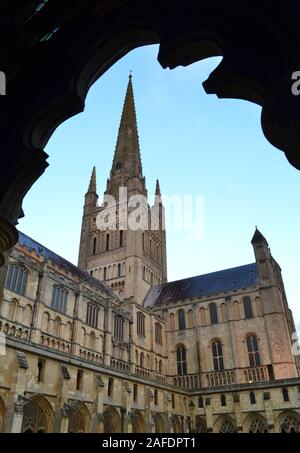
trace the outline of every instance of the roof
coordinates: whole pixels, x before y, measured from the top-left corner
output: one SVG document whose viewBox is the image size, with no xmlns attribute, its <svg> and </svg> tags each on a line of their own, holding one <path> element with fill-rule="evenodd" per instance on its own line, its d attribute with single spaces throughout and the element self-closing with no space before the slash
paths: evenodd
<svg viewBox="0 0 300 453">
<path fill-rule="evenodd" d="M 106 283 L 99 280 L 90 275 L 88 272 L 84 271 L 70 262 L 58 255 L 39 243 L 22 232 L 18 231 L 19 235 L 19 239 L 18 241 L 20 245 L 32 250 L 39 256 L 41 256 L 57 265 L 66 271 L 70 273 L 82 281 L 105 293 L 107 296 L 117 298 L 116 296 Z"/>
<path fill-rule="evenodd" d="M 144 301 L 144 306 L 149 308 L 176 303 L 177 301 L 181 301 L 198 297 L 209 296 L 215 294 L 256 286 L 258 282 L 258 271 L 256 263 L 253 263 L 237 267 L 197 276 L 155 286 L 150 289 Z"/>
<path fill-rule="evenodd" d="M 267 244 L 268 244 L 266 239 L 258 229 L 256 228 L 255 232 L 251 241 L 252 244 L 264 242 Z"/>
</svg>

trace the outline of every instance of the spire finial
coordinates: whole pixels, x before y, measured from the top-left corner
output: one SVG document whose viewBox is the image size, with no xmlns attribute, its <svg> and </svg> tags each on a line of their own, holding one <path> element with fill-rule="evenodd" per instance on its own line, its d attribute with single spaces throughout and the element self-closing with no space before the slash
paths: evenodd
<svg viewBox="0 0 300 453">
<path fill-rule="evenodd" d="M 131 69 L 129 72 L 129 78 L 131 81 L 133 73 L 133 72 Z"/>
<path fill-rule="evenodd" d="M 92 172 L 90 181 L 88 191 L 88 193 L 92 192 L 96 193 L 97 192 L 96 185 L 96 168 L 94 165 Z"/>
<path fill-rule="evenodd" d="M 155 195 L 160 197 L 161 195 L 161 193 L 159 181 L 157 178 L 156 182 L 156 186 Z"/>
</svg>

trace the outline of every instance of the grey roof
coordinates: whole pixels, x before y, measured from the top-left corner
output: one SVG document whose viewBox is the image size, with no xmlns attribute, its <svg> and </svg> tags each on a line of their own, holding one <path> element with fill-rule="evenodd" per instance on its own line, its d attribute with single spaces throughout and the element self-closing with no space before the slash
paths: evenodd
<svg viewBox="0 0 300 453">
<path fill-rule="evenodd" d="M 98 290 L 102 291 L 108 296 L 117 299 L 117 297 L 113 291 L 109 287 L 105 282 L 100 281 L 92 276 L 87 272 L 81 269 L 58 255 L 39 243 L 22 232 L 18 231 L 19 235 L 19 239 L 18 241 L 20 245 L 32 250 L 39 256 L 41 256 L 50 261 L 54 263 L 66 271 L 70 273 L 82 281 L 88 284 Z"/>
<path fill-rule="evenodd" d="M 258 284 L 258 271 L 256 263 L 250 264 L 211 273 L 197 276 L 155 286 L 150 289 L 144 301 L 144 307 L 157 307 L 162 305 L 166 305 L 189 299 L 232 291 L 255 286 Z"/>
</svg>

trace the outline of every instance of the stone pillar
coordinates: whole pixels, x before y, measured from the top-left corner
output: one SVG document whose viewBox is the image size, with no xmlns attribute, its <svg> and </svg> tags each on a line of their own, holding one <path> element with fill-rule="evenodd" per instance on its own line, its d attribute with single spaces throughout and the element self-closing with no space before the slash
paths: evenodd
<svg viewBox="0 0 300 453">
<path fill-rule="evenodd" d="M 0 267 L 4 266 L 5 260 L 5 252 L 9 251 L 17 242 L 18 240 L 18 233 L 15 227 L 15 226 L 2 216 L 0 216 Z"/>
<path fill-rule="evenodd" d="M 100 375 L 99 375 L 97 376 L 96 377 L 96 400 L 95 404 L 96 412 L 94 423 L 92 425 L 92 432 L 104 433 L 104 425 L 103 408 L 104 396 L 103 392 L 105 385 Z"/>
<path fill-rule="evenodd" d="M 12 419 L 11 429 L 10 432 L 13 433 L 21 433 L 23 420 L 24 410 L 24 402 L 20 401 L 17 401 L 15 404 L 15 410 Z"/>
<path fill-rule="evenodd" d="M 172 432 L 172 426 L 170 418 L 171 416 L 170 412 L 171 410 L 171 400 L 172 402 L 171 396 L 168 392 L 164 392 L 164 403 L 165 421 L 165 432 L 168 433 Z"/>
<path fill-rule="evenodd" d="M 207 431 L 209 432 L 213 432 L 214 424 L 212 410 L 211 402 L 211 398 L 210 397 L 206 397 L 205 400 L 205 409 L 206 415 Z"/>
<path fill-rule="evenodd" d="M 24 393 L 25 389 L 26 377 L 27 363 L 25 367 L 18 367 L 16 371 L 16 379 L 14 383 L 12 383 L 11 390 L 11 398 L 7 406 L 7 410 L 5 418 L 4 432 L 8 433 L 15 432 L 21 432 L 22 423 L 23 417 L 23 410 L 25 398 L 24 400 L 20 399 Z"/>
<path fill-rule="evenodd" d="M 268 432 L 275 432 L 274 423 L 274 419 L 273 408 L 270 396 L 270 392 L 264 392 L 263 396 L 264 400 L 264 404 L 266 416 L 267 424 L 268 428 Z"/>
<path fill-rule="evenodd" d="M 153 427 L 153 419 L 152 415 L 153 409 L 153 405 L 154 393 L 152 389 L 148 387 L 145 386 L 145 390 L 144 388 L 145 394 L 145 418 L 146 432 L 150 433 L 154 432 Z"/>
<path fill-rule="evenodd" d="M 71 410 L 71 408 L 67 405 L 65 404 L 62 409 L 61 412 L 61 422 L 60 433 L 68 433 L 69 417 Z"/>
<path fill-rule="evenodd" d="M 123 384 L 122 400 L 122 404 L 121 411 L 123 410 L 123 418 L 122 416 L 123 424 L 123 432 L 132 432 L 132 417 L 127 415 L 131 413 L 132 401 L 132 390 L 130 386 L 127 381 L 124 381 Z"/>
</svg>

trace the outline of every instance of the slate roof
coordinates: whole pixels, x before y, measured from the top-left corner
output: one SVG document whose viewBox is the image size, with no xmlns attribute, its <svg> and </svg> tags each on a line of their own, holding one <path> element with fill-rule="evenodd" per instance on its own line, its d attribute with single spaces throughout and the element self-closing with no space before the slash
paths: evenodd
<svg viewBox="0 0 300 453">
<path fill-rule="evenodd" d="M 256 286 L 259 280 L 258 271 L 256 263 L 250 264 L 211 273 L 197 276 L 155 286 L 150 289 L 144 301 L 144 306 L 151 308 L 170 304 L 197 297 L 208 296 L 215 294 Z"/>
<path fill-rule="evenodd" d="M 18 241 L 20 245 L 26 247 L 30 250 L 32 250 L 39 256 L 41 256 L 57 265 L 66 271 L 70 273 L 82 281 L 90 285 L 96 289 L 105 293 L 109 297 L 117 298 L 116 296 L 106 283 L 100 281 L 92 276 L 87 272 L 82 270 L 73 264 L 58 255 L 39 243 L 22 232 L 18 231 L 19 235 L 19 239 Z"/>
</svg>

